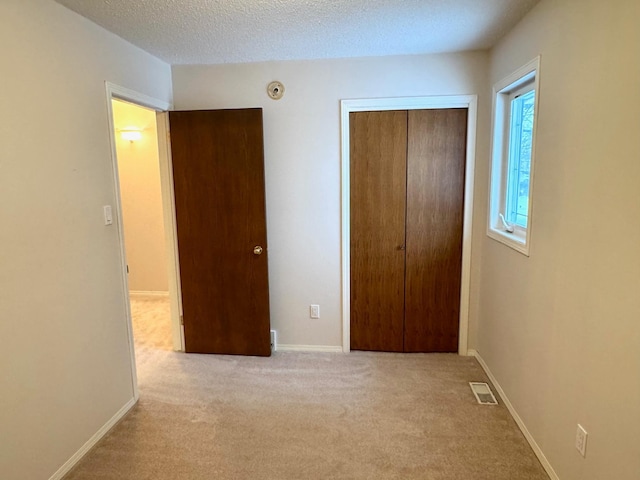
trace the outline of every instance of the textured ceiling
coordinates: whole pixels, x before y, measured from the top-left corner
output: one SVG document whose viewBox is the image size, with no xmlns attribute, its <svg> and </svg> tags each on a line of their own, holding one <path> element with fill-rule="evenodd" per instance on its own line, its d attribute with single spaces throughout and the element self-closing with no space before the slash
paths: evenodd
<svg viewBox="0 0 640 480">
<path fill-rule="evenodd" d="M 485 49 L 490 47 L 536 4 L 539 0 L 55 0 L 170 64 L 211 64 L 268 61 L 433 53 Z"/>
</svg>

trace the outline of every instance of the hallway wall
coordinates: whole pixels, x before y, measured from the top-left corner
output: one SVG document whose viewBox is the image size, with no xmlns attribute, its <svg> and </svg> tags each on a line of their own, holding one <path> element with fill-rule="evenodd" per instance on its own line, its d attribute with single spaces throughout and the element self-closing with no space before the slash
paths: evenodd
<svg viewBox="0 0 640 480">
<path fill-rule="evenodd" d="M 118 164 L 121 204 L 123 215 L 126 253 L 129 270 L 128 280 L 130 291 L 159 292 L 168 292 L 167 255 L 166 251 L 159 164 L 157 125 L 155 111 L 114 99 L 113 104 L 114 123 L 116 130 L 133 126 L 142 129 L 142 139 L 131 142 L 125 139 L 116 131 L 116 145 Z"/>
</svg>

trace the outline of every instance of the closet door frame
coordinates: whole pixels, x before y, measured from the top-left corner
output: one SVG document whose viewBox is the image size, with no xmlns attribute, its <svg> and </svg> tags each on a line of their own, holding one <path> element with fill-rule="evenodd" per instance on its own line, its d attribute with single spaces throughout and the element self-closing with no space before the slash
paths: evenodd
<svg viewBox="0 0 640 480">
<path fill-rule="evenodd" d="M 351 308 L 350 287 L 350 137 L 349 113 L 353 112 L 366 111 L 415 110 L 459 108 L 468 108 L 465 180 L 463 227 L 462 268 L 461 282 L 458 355 L 468 355 L 468 338 L 470 291 L 472 226 L 477 114 L 477 95 L 456 95 L 451 96 L 400 97 L 396 98 L 362 99 L 341 100 L 341 226 L 342 310 L 342 352 L 350 352 L 350 312 Z"/>
</svg>

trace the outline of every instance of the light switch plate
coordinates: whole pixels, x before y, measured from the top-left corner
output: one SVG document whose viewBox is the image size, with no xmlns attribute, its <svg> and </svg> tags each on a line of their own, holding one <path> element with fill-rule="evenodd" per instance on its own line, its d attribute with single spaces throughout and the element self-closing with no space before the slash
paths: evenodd
<svg viewBox="0 0 640 480">
<path fill-rule="evenodd" d="M 110 205 L 107 205 L 103 207 L 104 217 L 104 222 L 105 226 L 113 225 L 113 221 L 112 208 Z"/>
</svg>

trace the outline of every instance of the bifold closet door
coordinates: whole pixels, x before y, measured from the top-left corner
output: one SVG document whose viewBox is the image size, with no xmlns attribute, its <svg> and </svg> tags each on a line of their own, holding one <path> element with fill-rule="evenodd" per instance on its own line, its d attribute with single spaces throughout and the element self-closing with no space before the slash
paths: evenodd
<svg viewBox="0 0 640 480">
<path fill-rule="evenodd" d="M 458 352 L 459 317 L 462 259 L 462 239 L 466 150 L 467 109 L 440 109 L 436 110 L 413 110 L 408 112 L 406 256 L 404 352 Z"/>
<path fill-rule="evenodd" d="M 440 109 L 382 112 L 359 112 L 350 114 L 350 165 L 351 349 L 403 352 L 456 352 L 458 348 L 458 334 L 462 258 L 462 237 L 466 147 L 467 109 Z"/>
<path fill-rule="evenodd" d="M 356 112 L 350 114 L 350 234 L 351 276 L 351 349 L 402 352 L 404 339 L 404 302 L 406 175 L 407 143 L 407 111 L 387 111 L 383 112 Z"/>
</svg>

